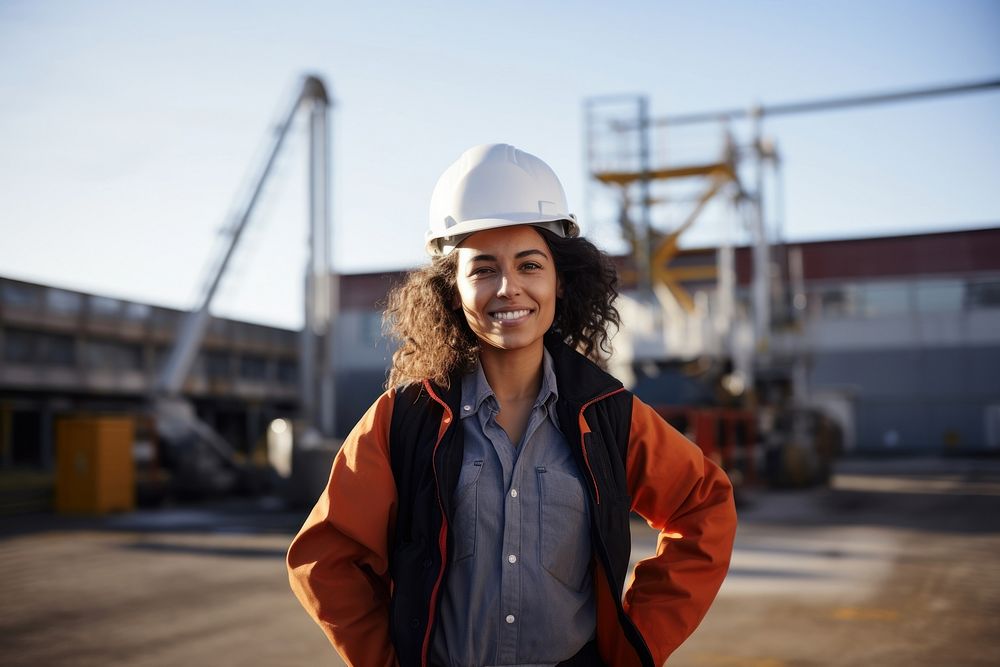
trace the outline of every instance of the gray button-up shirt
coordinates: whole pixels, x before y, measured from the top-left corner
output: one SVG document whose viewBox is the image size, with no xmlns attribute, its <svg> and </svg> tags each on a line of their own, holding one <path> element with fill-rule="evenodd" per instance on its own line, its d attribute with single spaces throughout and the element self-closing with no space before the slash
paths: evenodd
<svg viewBox="0 0 1000 667">
<path fill-rule="evenodd" d="M 488 665 L 553 665 L 574 655 L 594 635 L 596 619 L 590 565 L 591 550 L 589 516 L 583 478 L 557 422 L 555 407 L 558 392 L 549 352 L 544 352 L 542 384 L 521 443 L 512 443 L 495 419 L 500 408 L 481 368 L 463 378 L 460 414 L 464 431 L 463 464 L 453 501 L 455 509 L 452 530 L 454 547 L 449 572 L 440 600 L 440 615 L 431 650 L 431 663 L 445 667 L 480 667 Z"/>
</svg>

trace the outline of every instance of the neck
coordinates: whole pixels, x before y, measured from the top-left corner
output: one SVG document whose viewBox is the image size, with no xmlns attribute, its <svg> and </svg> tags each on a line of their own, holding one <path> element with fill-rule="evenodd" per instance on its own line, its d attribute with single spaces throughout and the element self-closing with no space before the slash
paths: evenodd
<svg viewBox="0 0 1000 667">
<path fill-rule="evenodd" d="M 516 350 L 504 350 L 483 345 L 480 351 L 480 361 L 487 380 L 498 400 L 501 404 L 509 400 L 532 400 L 537 396 L 541 386 L 542 377 L 543 349 L 542 340 L 536 345 Z"/>
</svg>

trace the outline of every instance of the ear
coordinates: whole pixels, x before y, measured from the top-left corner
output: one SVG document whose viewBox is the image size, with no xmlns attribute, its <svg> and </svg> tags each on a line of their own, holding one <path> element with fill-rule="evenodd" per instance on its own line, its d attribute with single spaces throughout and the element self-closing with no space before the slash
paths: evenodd
<svg viewBox="0 0 1000 667">
<path fill-rule="evenodd" d="M 564 294 L 562 276 L 557 273 L 557 279 L 556 294 L 557 298 L 563 298 Z"/>
<path fill-rule="evenodd" d="M 457 290 L 458 289 L 454 290 L 451 302 L 451 309 L 455 311 L 460 310 L 462 306 L 460 296 Z"/>
</svg>

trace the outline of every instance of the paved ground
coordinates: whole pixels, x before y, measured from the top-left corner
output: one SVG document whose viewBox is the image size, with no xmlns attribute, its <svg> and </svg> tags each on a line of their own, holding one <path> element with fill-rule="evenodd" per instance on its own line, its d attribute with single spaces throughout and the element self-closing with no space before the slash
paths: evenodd
<svg viewBox="0 0 1000 667">
<path fill-rule="evenodd" d="M 849 461 L 840 465 L 832 489 L 760 493 L 745 499 L 732 572 L 706 621 L 669 663 L 673 667 L 952 666 L 1000 665 L 1000 460 Z M 0 665 L 95 666 L 254 665 L 342 665 L 287 590 L 282 555 L 302 515 L 269 505 L 243 503 L 122 515 L 102 520 L 69 519 L 43 515 L 0 520 Z M 652 548 L 652 534 L 639 522 L 633 527 L 636 558 Z"/>
<path fill-rule="evenodd" d="M 732 569 L 715 605 L 697 632 L 672 658 L 670 665 L 697 667 L 768 667 L 859 666 L 956 667 L 1000 664 L 999 614 L 1000 610 L 1000 461 L 939 460 L 898 462 L 848 462 L 840 465 L 831 489 L 764 494 L 750 500 L 743 510 Z"/>
</svg>

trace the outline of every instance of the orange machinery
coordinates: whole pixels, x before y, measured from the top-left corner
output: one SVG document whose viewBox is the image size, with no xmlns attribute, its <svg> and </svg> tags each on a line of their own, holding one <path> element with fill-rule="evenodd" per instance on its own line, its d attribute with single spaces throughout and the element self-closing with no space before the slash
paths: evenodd
<svg viewBox="0 0 1000 667">
<path fill-rule="evenodd" d="M 698 445 L 707 456 L 726 470 L 735 485 L 755 484 L 758 480 L 755 462 L 756 420 L 752 411 L 742 409 L 692 406 L 672 406 L 658 405 L 653 408 L 669 423 Z"/>
</svg>

